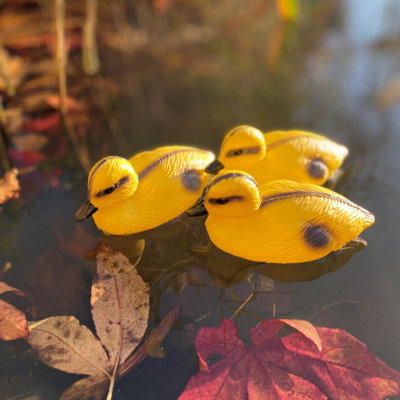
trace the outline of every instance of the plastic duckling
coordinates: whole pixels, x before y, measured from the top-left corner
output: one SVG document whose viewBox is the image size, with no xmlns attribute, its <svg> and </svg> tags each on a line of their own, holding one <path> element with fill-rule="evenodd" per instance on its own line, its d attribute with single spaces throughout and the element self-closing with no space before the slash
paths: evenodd
<svg viewBox="0 0 400 400">
<path fill-rule="evenodd" d="M 204 171 L 205 167 L 215 158 L 214 153 L 190 147 L 174 146 L 165 146 L 151 151 L 140 153 L 128 160 L 121 157 L 111 156 L 104 158 L 95 164 L 88 176 L 88 199 L 75 215 L 76 220 L 82 221 L 92 215 L 98 228 L 108 234 L 123 235 L 145 231 L 159 226 L 177 217 L 190 207 L 198 199 L 207 183 L 208 176 Z"/>
<path fill-rule="evenodd" d="M 322 185 L 342 163 L 348 153 L 348 149 L 344 146 L 317 134 L 301 131 L 275 131 L 264 134 L 254 127 L 243 125 L 231 130 L 224 138 L 218 159 L 208 166 L 206 172 L 217 173 L 221 168 L 242 170 L 250 174 L 261 184 L 268 181 L 278 179 L 288 179 L 300 182 Z"/>
<path fill-rule="evenodd" d="M 187 213 L 192 216 L 202 214 L 205 208 L 209 215 L 206 221 L 206 228 L 212 242 L 220 249 L 239 257 L 255 261 L 273 263 L 296 263 L 314 260 L 325 256 L 332 251 L 336 251 L 349 242 L 374 223 L 374 217 L 371 213 L 331 190 L 312 184 L 303 184 L 287 180 L 277 180 L 268 182 L 259 188 L 253 177 L 243 171 L 233 170 L 224 170 L 215 176 L 210 184 L 203 203 L 199 203 Z"/>
</svg>

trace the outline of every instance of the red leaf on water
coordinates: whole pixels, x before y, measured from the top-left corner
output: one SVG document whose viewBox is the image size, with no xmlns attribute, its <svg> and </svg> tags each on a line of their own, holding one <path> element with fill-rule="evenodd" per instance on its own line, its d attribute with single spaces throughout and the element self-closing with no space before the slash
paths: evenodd
<svg viewBox="0 0 400 400">
<path fill-rule="evenodd" d="M 52 112 L 41 116 L 27 121 L 23 124 L 22 129 L 29 131 L 40 132 L 47 131 L 54 128 L 58 128 L 60 126 L 61 118 L 59 112 Z"/>
<path fill-rule="evenodd" d="M 33 151 L 18 151 L 13 149 L 9 149 L 8 152 L 13 164 L 16 165 L 21 168 L 23 167 L 32 166 L 38 164 L 42 161 L 44 160 L 44 155 L 41 153 Z"/>
<path fill-rule="evenodd" d="M 364 344 L 343 330 L 324 328 L 313 328 L 307 321 L 270 319 L 263 321 L 249 332 L 253 345 L 247 348 L 238 337 L 237 328 L 231 320 L 225 318 L 218 329 L 208 327 L 200 329 L 195 340 L 196 348 L 203 370 L 191 378 L 179 400 L 236 399 L 319 399 L 376 400 L 400 394 L 400 374 L 392 369 L 368 351 Z M 300 331 L 283 337 L 276 337 L 285 324 Z M 205 360 L 212 355 L 218 355 L 223 358 L 209 366 Z"/>
</svg>

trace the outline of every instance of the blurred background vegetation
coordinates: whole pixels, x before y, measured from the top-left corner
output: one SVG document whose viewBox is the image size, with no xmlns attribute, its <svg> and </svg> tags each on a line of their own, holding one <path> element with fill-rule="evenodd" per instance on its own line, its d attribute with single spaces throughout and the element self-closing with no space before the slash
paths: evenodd
<svg viewBox="0 0 400 400">
<path fill-rule="evenodd" d="M 400 26 L 400 3 L 396 0 L 246 0 L 112 0 L 4 0 L 0 2 L 1 173 L 11 167 L 20 168 L 21 196 L 17 202 L 6 204 L 0 214 L 0 266 L 9 260 L 13 266 L 2 279 L 32 295 L 33 303 L 32 318 L 73 314 L 90 325 L 89 292 L 92 269 L 87 253 L 101 237 L 91 221 L 78 228 L 72 216 L 86 195 L 86 173 L 97 159 L 110 153 L 126 156 L 164 144 L 191 144 L 218 152 L 223 135 L 237 124 L 251 124 L 262 130 L 297 129 L 315 131 L 347 145 L 351 149 L 344 176 L 335 189 L 376 214 L 377 223 L 364 234 L 369 246 L 338 271 L 309 282 L 280 283 L 247 273 L 228 283 L 222 276 L 240 261 L 195 255 L 190 250 L 199 241 L 187 229 L 180 235 L 146 240 L 146 249 L 139 267 L 145 279 L 153 284 L 153 314 L 165 314 L 176 303 L 183 302 L 181 319 L 166 342 L 164 359 L 148 359 L 118 385 L 116 398 L 174 399 L 181 393 L 189 376 L 198 370 L 192 340 L 199 326 L 218 325 L 222 316 L 231 316 L 230 304 L 236 300 L 238 307 L 254 290 L 265 291 L 249 304 L 238 322 L 243 338 L 255 321 L 251 314 L 265 319 L 274 315 L 308 319 L 316 325 L 345 329 L 367 344 L 370 350 L 394 368 L 400 370 L 400 332 L 398 276 L 399 260 L 400 144 Z M 0 343 L 0 392 L 18 398 L 55 399 L 74 379 L 41 365 L 23 342 Z M 194 229 L 202 235 L 201 221 Z"/>
</svg>

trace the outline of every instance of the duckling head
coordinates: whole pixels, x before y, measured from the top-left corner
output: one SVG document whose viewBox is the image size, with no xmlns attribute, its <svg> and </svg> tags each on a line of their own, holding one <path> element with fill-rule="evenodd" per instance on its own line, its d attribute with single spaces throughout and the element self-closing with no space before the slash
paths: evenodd
<svg viewBox="0 0 400 400">
<path fill-rule="evenodd" d="M 216 215 L 224 217 L 232 217 L 234 218 L 250 216 L 259 208 L 261 200 L 259 190 L 256 182 L 252 176 L 240 170 L 223 170 L 215 176 L 209 186 L 204 199 L 204 205 L 210 215 Z"/>
<path fill-rule="evenodd" d="M 81 221 L 89 217 L 100 209 L 121 203 L 131 197 L 138 187 L 139 179 L 137 174 L 129 161 L 121 157 L 113 156 L 109 156 L 97 162 L 90 171 L 88 178 L 88 199 L 78 211 L 75 215 L 76 220 Z"/>
<path fill-rule="evenodd" d="M 207 167 L 206 172 L 214 173 L 222 168 L 231 169 L 246 169 L 249 165 L 257 163 L 265 157 L 266 153 L 266 143 L 262 132 L 256 128 L 246 125 L 242 125 L 232 129 L 232 130 L 227 133 L 222 143 L 218 159 Z"/>
</svg>

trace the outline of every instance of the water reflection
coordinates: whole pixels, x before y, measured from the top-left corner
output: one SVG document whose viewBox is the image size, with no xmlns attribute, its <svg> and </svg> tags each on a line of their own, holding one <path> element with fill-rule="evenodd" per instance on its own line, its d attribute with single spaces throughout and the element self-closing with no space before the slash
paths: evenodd
<svg viewBox="0 0 400 400">
<path fill-rule="evenodd" d="M 182 302 L 182 315 L 166 342 L 167 358 L 147 361 L 119 385 L 119 399 L 140 398 L 177 398 L 191 375 L 197 371 L 197 360 L 192 347 L 195 333 L 201 325 L 219 325 L 221 318 L 232 316 L 254 291 L 260 292 L 240 310 L 239 329 L 244 332 L 254 325 L 254 318 L 286 315 L 297 318 L 313 318 L 314 324 L 345 329 L 366 343 L 370 349 L 393 368 L 400 369 L 400 333 L 398 271 L 400 255 L 398 245 L 400 217 L 399 206 L 399 90 L 395 90 L 399 76 L 398 0 L 308 2 L 297 20 L 281 28 L 267 3 L 253 0 L 241 5 L 225 2 L 193 2 L 172 6 L 167 14 L 154 14 L 148 2 L 112 2 L 113 11 L 100 21 L 101 45 L 106 55 L 101 61 L 103 73 L 110 82 L 93 89 L 107 106 L 97 113 L 106 119 L 92 118 L 91 154 L 94 160 L 108 154 L 127 155 L 168 143 L 192 144 L 217 151 L 223 133 L 233 125 L 246 123 L 268 130 L 294 127 L 322 133 L 349 146 L 350 154 L 344 167 L 345 173 L 335 189 L 376 214 L 377 223 L 363 235 L 369 241 L 368 249 L 356 254 L 364 246 L 362 242 L 354 243 L 338 255 L 330 254 L 325 261 L 301 265 L 259 265 L 227 255 L 214 247 L 202 253 L 197 250 L 208 243 L 203 220 L 178 222 L 139 237 L 127 238 L 125 245 L 113 237 L 102 238 L 91 221 L 78 233 L 72 217 L 85 193 L 84 175 L 72 161 L 60 161 L 63 172 L 57 188 L 37 184 L 32 176 L 26 175 L 27 189 L 22 196 L 25 206 L 6 205 L 0 216 L 2 261 L 12 261 L 12 267 L 4 279 L 9 283 L 29 292 L 35 301 L 37 318 L 58 314 L 74 314 L 85 324 L 90 325 L 89 293 L 93 267 L 89 252 L 100 239 L 121 247 L 146 281 L 151 283 L 154 319 L 165 314 L 177 302 Z M 33 355 L 19 345 L 0 343 L 0 371 L 15 388 L 4 392 L 12 395 L 31 390 L 55 398 L 75 379 L 39 365 Z M 117 149 L 108 130 L 125 132 L 126 142 Z M 107 37 L 111 15 L 117 28 Z M 26 387 L 19 389 L 21 372 L 27 380 Z M 49 372 L 54 379 L 43 379 Z M 156 374 L 157 382 L 148 378 Z M 177 377 L 176 370 L 185 371 Z"/>
</svg>

